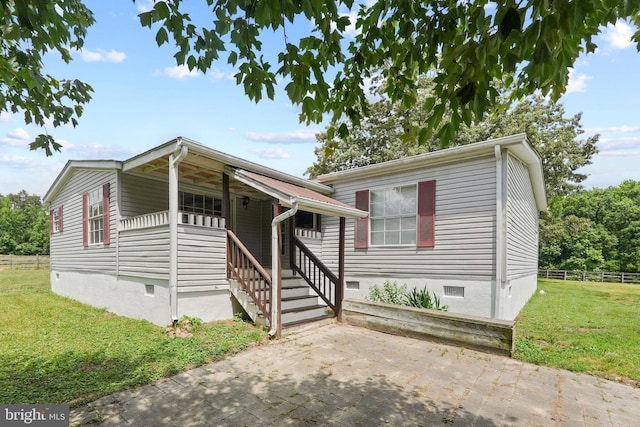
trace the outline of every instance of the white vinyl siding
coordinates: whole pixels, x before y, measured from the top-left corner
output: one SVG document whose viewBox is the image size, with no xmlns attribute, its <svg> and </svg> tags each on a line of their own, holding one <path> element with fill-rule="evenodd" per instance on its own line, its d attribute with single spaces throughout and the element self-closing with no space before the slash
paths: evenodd
<svg viewBox="0 0 640 427">
<path fill-rule="evenodd" d="M 168 210 L 168 183 L 163 181 L 153 180 L 135 175 L 121 174 L 121 188 L 120 209 L 123 217 L 130 217 L 150 213 Z"/>
<path fill-rule="evenodd" d="M 529 177 L 527 167 L 510 154 L 508 160 L 507 186 L 507 275 L 509 280 L 527 275 L 536 274 L 538 265 L 538 220 L 539 216 L 535 201 L 533 189 Z"/>
<path fill-rule="evenodd" d="M 168 280 L 169 268 L 169 225 L 164 225 L 156 227 L 134 230 L 121 231 L 119 237 L 119 274 L 125 276 Z"/>
<path fill-rule="evenodd" d="M 191 226 L 180 226 L 178 230 L 178 287 L 192 291 L 208 286 L 215 286 L 226 285 L 226 230 Z"/>
<path fill-rule="evenodd" d="M 58 194 L 51 202 L 52 206 L 64 205 L 64 232 L 51 234 L 51 270 L 116 274 L 116 244 L 106 245 L 99 244 L 83 247 L 83 232 L 82 215 L 83 193 L 99 188 L 101 191 L 104 184 L 110 183 L 110 224 L 108 224 L 112 238 L 116 235 L 117 210 L 116 170 L 92 170 L 78 169 L 71 176 Z"/>
<path fill-rule="evenodd" d="M 426 249 L 413 246 L 381 247 L 353 250 L 354 222 L 348 218 L 346 224 L 345 269 L 350 276 L 374 275 L 383 278 L 407 276 L 434 277 L 456 277 L 462 279 L 495 278 L 496 177 L 494 156 L 488 156 L 454 164 L 437 166 L 427 169 L 408 170 L 404 173 L 388 174 L 369 179 L 335 183 L 333 197 L 344 203 L 355 205 L 355 192 L 364 189 L 374 190 L 415 184 L 421 181 L 436 180 L 435 247 Z M 336 271 L 338 254 L 338 218 L 326 216 L 323 220 L 323 261 Z"/>
</svg>

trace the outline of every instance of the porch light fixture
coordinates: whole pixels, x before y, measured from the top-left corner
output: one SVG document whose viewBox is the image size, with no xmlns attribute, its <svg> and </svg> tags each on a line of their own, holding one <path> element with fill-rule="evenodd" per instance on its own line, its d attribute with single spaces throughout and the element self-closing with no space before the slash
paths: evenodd
<svg viewBox="0 0 640 427">
<path fill-rule="evenodd" d="M 242 206 L 246 209 L 247 209 L 250 201 L 250 198 L 248 196 L 244 196 L 242 199 Z"/>
</svg>

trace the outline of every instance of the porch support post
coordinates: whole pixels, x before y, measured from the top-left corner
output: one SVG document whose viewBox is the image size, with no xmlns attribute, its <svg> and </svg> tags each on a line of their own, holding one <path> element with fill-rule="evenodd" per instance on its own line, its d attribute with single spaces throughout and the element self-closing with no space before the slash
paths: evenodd
<svg viewBox="0 0 640 427">
<path fill-rule="evenodd" d="M 169 156 L 169 246 L 170 244 L 169 274 L 170 308 L 172 321 L 176 322 L 178 318 L 177 288 L 178 276 L 178 183 L 179 179 L 178 168 L 179 163 L 186 157 L 188 150 L 187 146 L 182 146 L 182 142 L 179 140 L 176 146 L 176 150 Z"/>
<path fill-rule="evenodd" d="M 345 217 L 340 217 L 339 224 L 339 237 L 338 280 L 338 284 L 336 290 L 336 312 L 337 320 L 341 322 L 342 320 L 342 304 L 344 297 L 344 290 L 345 286 L 344 279 L 344 269 L 345 247 Z"/>
<path fill-rule="evenodd" d="M 226 229 L 231 230 L 230 205 L 230 198 L 229 175 L 223 172 L 222 177 L 222 216 L 225 220 L 225 225 Z"/>
</svg>

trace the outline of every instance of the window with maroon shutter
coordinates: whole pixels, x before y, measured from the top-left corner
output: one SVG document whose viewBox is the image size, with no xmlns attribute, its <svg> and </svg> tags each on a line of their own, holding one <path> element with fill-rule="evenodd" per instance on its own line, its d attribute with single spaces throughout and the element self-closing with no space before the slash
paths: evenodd
<svg viewBox="0 0 640 427">
<path fill-rule="evenodd" d="M 89 224 L 88 226 L 89 211 L 88 213 L 89 208 L 88 204 L 89 194 L 85 192 L 82 196 L 82 218 L 83 240 L 83 246 L 87 247 L 89 240 Z"/>
<path fill-rule="evenodd" d="M 63 206 L 61 205 L 58 210 L 58 220 L 59 218 L 58 227 L 58 231 L 61 232 L 63 231 L 64 227 L 63 208 Z"/>
<path fill-rule="evenodd" d="M 418 238 L 417 247 L 435 247 L 435 208 L 436 198 L 435 194 L 436 188 L 436 182 L 432 179 L 431 181 L 418 182 L 418 209 L 417 232 Z"/>
<path fill-rule="evenodd" d="M 103 184 L 103 196 L 102 202 L 103 204 L 102 211 L 103 219 L 102 217 L 103 235 L 103 240 L 102 240 L 104 244 L 110 244 L 110 183 Z"/>
<path fill-rule="evenodd" d="M 62 206 L 58 207 L 58 208 L 50 210 L 50 218 L 49 230 L 51 234 L 63 231 L 63 210 Z"/>
<path fill-rule="evenodd" d="M 355 219 L 354 242 L 354 248 L 367 248 L 369 241 L 369 217 L 359 218 Z M 369 212 L 369 190 L 356 191 L 355 200 L 356 209 Z"/>
<path fill-rule="evenodd" d="M 105 244 L 110 244 L 110 184 L 106 183 L 101 187 L 87 193 L 83 193 L 83 242 L 84 246 L 102 243 Z"/>
</svg>

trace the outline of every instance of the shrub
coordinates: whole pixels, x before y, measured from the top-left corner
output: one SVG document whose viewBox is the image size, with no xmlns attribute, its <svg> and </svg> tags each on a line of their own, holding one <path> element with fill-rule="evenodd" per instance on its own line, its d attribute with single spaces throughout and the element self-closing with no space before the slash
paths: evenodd
<svg viewBox="0 0 640 427">
<path fill-rule="evenodd" d="M 427 292 L 426 285 L 421 291 L 415 287 L 408 293 L 406 284 L 401 286 L 394 282 L 387 280 L 381 287 L 376 284 L 371 287 L 369 291 L 369 296 L 365 299 L 375 302 L 409 306 L 434 310 L 447 311 L 448 309 L 447 305 L 442 306 L 440 301 L 435 292 L 431 293 Z"/>
<path fill-rule="evenodd" d="M 377 285 L 372 286 L 369 291 L 369 295 L 366 299 L 376 302 L 401 305 L 405 304 L 407 291 L 406 290 L 406 285 L 398 286 L 397 281 L 392 283 L 388 280 L 383 283 L 382 288 Z"/>
<path fill-rule="evenodd" d="M 418 290 L 415 286 L 410 292 L 406 294 L 405 305 L 420 308 L 442 311 L 448 311 L 448 305 L 441 306 L 441 302 L 434 292 L 431 294 L 427 291 L 426 286 L 422 290 Z"/>
</svg>

